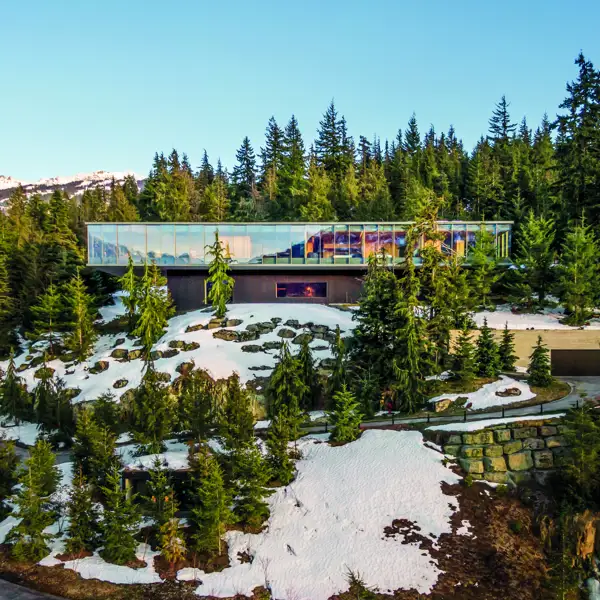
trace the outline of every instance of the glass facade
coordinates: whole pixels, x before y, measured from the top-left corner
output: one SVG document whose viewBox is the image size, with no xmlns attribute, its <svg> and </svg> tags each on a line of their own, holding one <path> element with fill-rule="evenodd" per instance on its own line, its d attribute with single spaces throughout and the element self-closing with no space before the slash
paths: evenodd
<svg viewBox="0 0 600 600">
<path fill-rule="evenodd" d="M 327 298 L 327 286 L 326 282 L 278 282 L 276 285 L 276 298 L 282 298 L 286 297 L 293 298 Z"/>
<path fill-rule="evenodd" d="M 213 242 L 216 230 L 230 256 L 232 266 L 241 265 L 365 265 L 370 254 L 384 248 L 390 263 L 401 264 L 405 259 L 407 252 L 407 233 L 410 223 L 335 223 L 327 224 L 259 223 L 247 224 L 159 223 L 135 224 L 89 223 L 88 228 L 88 265 L 126 265 L 130 255 L 136 265 L 152 261 L 161 266 L 192 267 L 206 265 L 211 261 L 204 248 Z M 440 249 L 446 254 L 454 254 L 467 257 L 481 223 L 468 222 L 439 222 L 439 230 L 444 236 Z M 495 238 L 498 258 L 508 258 L 510 254 L 512 224 L 508 222 L 487 222 L 483 225 Z M 418 265 L 419 257 L 418 247 L 412 250 Z"/>
</svg>

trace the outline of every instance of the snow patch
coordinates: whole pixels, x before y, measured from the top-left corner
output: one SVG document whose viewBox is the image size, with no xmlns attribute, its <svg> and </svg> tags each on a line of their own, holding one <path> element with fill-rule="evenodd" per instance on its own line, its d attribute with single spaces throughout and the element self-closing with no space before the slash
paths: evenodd
<svg viewBox="0 0 600 600">
<path fill-rule="evenodd" d="M 504 329 L 506 323 L 508 323 L 508 328 L 516 330 L 532 329 L 539 330 L 569 330 L 580 329 L 576 326 L 571 326 L 560 323 L 560 320 L 564 318 L 564 310 L 562 307 L 552 308 L 546 308 L 539 313 L 528 313 L 516 314 L 512 312 L 512 306 L 509 304 L 498 305 L 494 311 L 483 311 L 474 313 L 473 317 L 478 327 L 483 325 L 484 318 L 487 319 L 488 326 L 492 329 Z M 600 319 L 593 319 L 585 329 L 600 329 Z"/>
</svg>

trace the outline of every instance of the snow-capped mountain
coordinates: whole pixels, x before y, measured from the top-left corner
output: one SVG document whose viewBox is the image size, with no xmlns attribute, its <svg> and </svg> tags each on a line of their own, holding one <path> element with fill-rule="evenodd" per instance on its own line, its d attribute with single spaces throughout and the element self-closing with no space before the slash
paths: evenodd
<svg viewBox="0 0 600 600">
<path fill-rule="evenodd" d="M 137 182 L 139 188 L 142 188 L 145 177 L 130 171 L 118 172 L 97 171 L 90 173 L 84 173 L 78 174 L 68 177 L 56 177 L 41 179 L 36 182 L 30 182 L 18 180 L 8 176 L 0 175 L 0 202 L 4 202 L 15 188 L 21 185 L 27 195 L 38 193 L 43 195 L 51 193 L 57 189 L 61 189 L 65 191 L 70 195 L 78 195 L 82 193 L 87 189 L 100 186 L 108 188 L 114 178 L 117 183 L 122 183 L 128 175 L 133 175 Z"/>
</svg>

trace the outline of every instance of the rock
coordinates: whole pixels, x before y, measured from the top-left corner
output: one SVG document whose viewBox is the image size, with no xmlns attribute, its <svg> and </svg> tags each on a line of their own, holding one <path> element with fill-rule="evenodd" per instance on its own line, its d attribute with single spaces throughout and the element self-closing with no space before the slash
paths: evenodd
<svg viewBox="0 0 600 600">
<path fill-rule="evenodd" d="M 318 332 L 314 333 L 313 334 L 313 338 L 316 340 L 325 340 L 325 334 Z"/>
<path fill-rule="evenodd" d="M 109 367 L 109 363 L 106 361 L 98 361 L 89 369 L 89 373 L 93 374 L 97 374 L 106 371 Z"/>
<path fill-rule="evenodd" d="M 507 472 L 492 472 L 488 471 L 483 474 L 484 480 L 493 483 L 504 484 L 508 481 L 508 477 L 509 477 Z"/>
<path fill-rule="evenodd" d="M 524 444 L 519 439 L 515 441 L 511 441 L 504 444 L 503 445 L 504 454 L 508 455 L 513 454 L 522 450 Z"/>
<path fill-rule="evenodd" d="M 244 333 L 242 332 L 238 333 L 238 332 L 225 329 L 220 329 L 212 333 L 213 338 L 220 339 L 226 341 L 237 341 L 240 336 L 240 333 Z"/>
<path fill-rule="evenodd" d="M 210 330 L 220 328 L 221 326 L 221 322 L 210 321 L 206 327 L 206 329 Z"/>
<path fill-rule="evenodd" d="M 66 363 L 72 362 L 76 360 L 76 356 L 75 353 L 71 352 L 66 352 L 68 353 L 61 354 L 58 358 L 61 362 Z"/>
<path fill-rule="evenodd" d="M 484 466 L 482 460 L 469 459 L 465 458 L 460 458 L 459 463 L 463 470 L 468 473 L 476 474 L 480 474 L 484 473 Z"/>
<path fill-rule="evenodd" d="M 127 338 L 122 337 L 121 338 L 117 338 L 113 346 L 115 348 L 125 343 L 126 339 Z"/>
<path fill-rule="evenodd" d="M 503 454 L 503 447 L 500 445 L 492 445 L 484 447 L 484 455 L 487 457 L 501 457 Z"/>
<path fill-rule="evenodd" d="M 162 353 L 162 358 L 171 358 L 178 355 L 179 354 L 179 350 L 172 348 L 168 348 L 170 349 L 163 350 Z"/>
<path fill-rule="evenodd" d="M 567 445 L 566 442 L 565 438 L 561 436 L 551 436 L 546 438 L 545 443 L 546 441 L 546 447 L 548 448 L 552 448 L 559 447 Z"/>
<path fill-rule="evenodd" d="M 322 325 L 311 325 L 313 326 L 309 327 L 310 330 L 313 334 L 318 333 L 324 335 L 329 331 L 329 327 Z"/>
<path fill-rule="evenodd" d="M 168 343 L 169 348 L 181 349 L 185 346 L 185 342 L 181 340 L 173 340 Z"/>
<path fill-rule="evenodd" d="M 31 361 L 34 357 L 33 355 L 29 354 L 25 357 L 26 362 L 27 361 Z"/>
<path fill-rule="evenodd" d="M 325 358 L 320 361 L 319 366 L 321 368 L 327 370 L 332 370 L 335 366 L 335 359 L 331 358 Z"/>
<path fill-rule="evenodd" d="M 126 379 L 119 379 L 113 383 L 113 388 L 118 389 L 124 388 L 128 384 L 128 380 Z"/>
<path fill-rule="evenodd" d="M 539 433 L 542 437 L 546 437 L 553 436 L 557 435 L 558 431 L 557 427 L 553 426 L 540 426 L 539 429 Z"/>
<path fill-rule="evenodd" d="M 159 350 L 154 350 L 150 352 L 150 359 L 153 361 L 157 360 L 163 357 L 163 352 Z"/>
<path fill-rule="evenodd" d="M 200 348 L 200 344 L 197 342 L 193 341 L 191 342 L 186 342 L 183 347 L 183 351 L 187 352 L 196 350 Z"/>
<path fill-rule="evenodd" d="M 306 342 L 310 343 L 313 339 L 313 335 L 310 333 L 302 333 L 298 335 L 292 340 L 293 345 L 294 344 L 300 345 Z"/>
<path fill-rule="evenodd" d="M 553 454 L 553 462 L 556 467 L 562 467 L 566 465 L 568 461 L 568 459 L 570 452 L 568 448 L 562 447 L 553 447 L 551 450 Z"/>
<path fill-rule="evenodd" d="M 263 350 L 262 346 L 258 345 L 249 344 L 241 347 L 242 352 L 256 353 L 263 352 Z"/>
<path fill-rule="evenodd" d="M 295 337 L 296 333 L 290 329 L 282 328 L 277 332 L 278 336 L 285 339 L 290 339 Z"/>
<path fill-rule="evenodd" d="M 264 333 L 268 333 L 272 332 L 275 328 L 275 326 L 272 322 L 268 321 L 264 322 L 261 322 L 257 324 L 256 325 L 259 332 Z"/>
<path fill-rule="evenodd" d="M 194 362 L 184 362 L 179 364 L 176 368 L 176 372 L 177 372 L 182 375 L 186 375 L 190 373 L 194 368 L 195 365 Z"/>
<path fill-rule="evenodd" d="M 448 445 L 444 446 L 444 452 L 447 454 L 454 456 L 458 456 L 461 446 L 459 445 Z"/>
<path fill-rule="evenodd" d="M 283 344 L 283 342 L 275 341 L 268 341 L 263 344 L 263 348 L 266 350 L 277 350 L 281 348 Z"/>
<path fill-rule="evenodd" d="M 68 375 L 71 375 L 75 373 L 75 370 L 73 369 L 68 369 L 64 372 Z"/>
<path fill-rule="evenodd" d="M 278 317 L 273 317 L 270 319 L 272 323 L 276 326 L 277 326 L 281 323 L 282 319 Z"/>
<path fill-rule="evenodd" d="M 43 367 L 39 369 L 34 373 L 34 377 L 37 379 L 41 379 L 45 377 L 52 377 L 55 371 L 53 368 L 49 367 Z"/>
<path fill-rule="evenodd" d="M 253 331 L 241 331 L 237 332 L 237 336 L 236 342 L 242 342 L 253 341 L 258 340 L 260 336 L 260 332 L 252 330 Z M 236 333 L 232 331 L 228 330 L 232 333 Z"/>
<path fill-rule="evenodd" d="M 228 319 L 224 324 L 225 327 L 236 327 L 242 324 L 244 322 L 240 319 Z"/>
<path fill-rule="evenodd" d="M 332 331 L 328 331 L 328 332 L 324 334 L 324 340 L 330 343 L 330 344 L 334 344 L 336 340 L 336 333 Z"/>
<path fill-rule="evenodd" d="M 463 444 L 468 445 L 478 445 L 493 444 L 493 432 L 489 431 L 479 431 L 481 432 L 466 433 L 462 434 L 462 438 Z"/>
<path fill-rule="evenodd" d="M 485 471 L 494 472 L 505 472 L 507 469 L 505 460 L 503 456 L 499 456 L 497 457 L 484 457 L 483 460 Z"/>
<path fill-rule="evenodd" d="M 534 463 L 533 462 L 532 455 L 530 451 L 523 451 L 508 455 L 508 463 L 510 471 L 523 471 L 528 470 L 532 468 Z"/>
<path fill-rule="evenodd" d="M 532 478 L 532 473 L 525 471 L 519 472 L 514 472 L 510 474 L 510 478 L 516 486 L 521 484 L 530 482 Z"/>
<path fill-rule="evenodd" d="M 129 352 L 127 349 L 121 348 L 117 348 L 112 351 L 110 356 L 116 359 L 124 362 L 128 360 L 129 356 Z"/>
<path fill-rule="evenodd" d="M 273 368 L 274 367 L 264 366 L 251 366 L 247 368 L 252 371 L 259 371 L 272 370 Z"/>
<path fill-rule="evenodd" d="M 541 450 L 533 453 L 534 464 L 536 469 L 548 469 L 553 468 L 554 464 L 552 450 Z"/>
<path fill-rule="evenodd" d="M 523 448 L 530 450 L 540 450 L 544 448 L 544 440 L 539 438 L 527 438 L 523 440 Z"/>
<path fill-rule="evenodd" d="M 514 440 L 529 438 L 537 436 L 537 428 L 533 427 L 521 427 L 513 429 L 513 438 Z"/>
<path fill-rule="evenodd" d="M 520 396 L 522 391 L 517 388 L 513 387 L 509 388 L 507 388 L 503 390 L 498 390 L 495 395 L 499 397 L 507 397 Z"/>
<path fill-rule="evenodd" d="M 477 446 L 461 446 L 461 456 L 465 458 L 483 458 L 483 447 Z"/>
<path fill-rule="evenodd" d="M 475 480 L 483 480 L 483 474 L 480 474 L 472 473 L 471 476 L 472 479 Z"/>
<path fill-rule="evenodd" d="M 142 356 L 143 350 L 141 349 L 133 349 L 135 350 L 130 350 L 128 354 L 128 359 L 130 360 L 134 360 L 139 358 Z"/>
<path fill-rule="evenodd" d="M 298 320 L 292 319 L 288 319 L 290 320 L 285 321 L 284 326 L 289 327 L 295 329 L 300 329 L 301 326 Z"/>
<path fill-rule="evenodd" d="M 511 439 L 511 432 L 508 428 L 503 430 L 498 430 L 494 431 L 494 435 L 495 441 L 500 443 L 503 442 L 510 441 Z"/>
<path fill-rule="evenodd" d="M 446 410 L 453 404 L 453 400 L 451 399 L 446 398 L 433 403 L 434 412 L 439 413 L 437 412 L 442 412 Z"/>
<path fill-rule="evenodd" d="M 558 433 L 560 434 L 564 434 L 568 429 L 568 427 L 564 425 L 557 425 Z"/>
<path fill-rule="evenodd" d="M 186 333 L 195 332 L 206 328 L 205 327 L 204 325 L 200 323 L 201 324 L 190 325 L 192 326 L 187 326 L 185 331 Z"/>
<path fill-rule="evenodd" d="M 22 372 L 28 369 L 30 365 L 26 363 L 24 363 L 20 365 L 16 368 L 17 373 L 18 372 Z"/>
<path fill-rule="evenodd" d="M 328 350 L 330 348 L 327 346 L 320 345 L 318 346 L 314 346 L 316 347 L 311 348 L 313 352 L 316 351 Z"/>
<path fill-rule="evenodd" d="M 460 435 L 454 434 L 453 434 L 449 436 L 448 440 L 448 444 L 462 444 L 462 440 Z"/>
<path fill-rule="evenodd" d="M 258 325 L 253 323 L 251 323 L 247 325 L 245 329 L 248 331 L 255 332 L 259 330 Z"/>
</svg>

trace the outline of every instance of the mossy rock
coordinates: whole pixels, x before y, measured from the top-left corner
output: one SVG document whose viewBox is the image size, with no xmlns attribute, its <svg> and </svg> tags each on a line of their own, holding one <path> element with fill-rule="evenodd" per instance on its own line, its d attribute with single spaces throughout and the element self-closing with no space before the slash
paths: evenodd
<svg viewBox="0 0 600 600">
<path fill-rule="evenodd" d="M 202 323 L 198 324 L 187 326 L 185 331 L 186 333 L 195 332 L 200 330 L 207 329 L 206 328 Z"/>
<path fill-rule="evenodd" d="M 534 465 L 532 455 L 530 451 L 524 451 L 508 455 L 508 463 L 510 471 L 522 471 L 531 469 Z"/>
<path fill-rule="evenodd" d="M 128 383 L 129 383 L 127 379 L 119 379 L 113 383 L 113 388 L 118 389 L 120 389 L 126 387 Z"/>
<path fill-rule="evenodd" d="M 492 483 L 504 484 L 508 481 L 509 477 L 508 472 L 488 472 L 490 471 L 484 473 L 483 477 L 485 481 Z"/>
<path fill-rule="evenodd" d="M 241 347 L 242 352 L 252 353 L 256 353 L 263 352 L 263 348 L 259 345 L 249 344 Z"/>
<path fill-rule="evenodd" d="M 554 456 L 551 450 L 540 450 L 533 453 L 534 464 L 536 469 L 550 469 L 554 467 Z"/>
<path fill-rule="evenodd" d="M 487 457 L 501 457 L 503 454 L 503 447 L 500 445 L 492 445 L 484 447 L 484 455 Z"/>
<path fill-rule="evenodd" d="M 98 374 L 105 371 L 109 368 L 109 363 L 106 361 L 97 361 L 89 370 L 90 375 L 91 374 Z"/>
<path fill-rule="evenodd" d="M 444 446 L 444 452 L 449 455 L 456 456 L 458 456 L 461 446 L 459 445 L 448 445 Z"/>
<path fill-rule="evenodd" d="M 481 432 L 467 433 L 462 434 L 462 440 L 463 444 L 468 445 L 480 445 L 493 444 L 493 433 L 490 431 L 479 431 Z"/>
<path fill-rule="evenodd" d="M 483 447 L 479 446 L 462 446 L 461 451 L 461 456 L 464 458 L 483 458 Z"/>
<path fill-rule="evenodd" d="M 213 338 L 220 339 L 226 341 L 237 341 L 240 336 L 242 332 L 238 332 L 225 329 L 220 329 L 212 333 Z"/>
<path fill-rule="evenodd" d="M 125 343 L 126 339 L 127 338 L 121 337 L 119 339 L 118 337 L 113 345 L 114 349 L 115 348 Z"/>
<path fill-rule="evenodd" d="M 536 437 L 537 435 L 537 427 L 521 427 L 513 429 L 512 435 L 514 440 Z"/>
<path fill-rule="evenodd" d="M 294 344 L 300 345 L 306 342 L 310 343 L 313 339 L 313 334 L 311 333 L 302 333 L 298 335 L 292 340 L 293 345 Z"/>
<path fill-rule="evenodd" d="M 41 379 L 45 377 L 52 377 L 55 371 L 53 368 L 49 367 L 43 367 L 39 369 L 34 373 L 34 377 L 38 379 Z"/>
<path fill-rule="evenodd" d="M 129 352 L 127 349 L 121 348 L 117 348 L 112 351 L 110 356 L 118 360 L 124 361 L 128 360 L 129 356 Z"/>
<path fill-rule="evenodd" d="M 257 328 L 259 332 L 264 333 L 268 333 L 272 332 L 275 328 L 275 326 L 272 322 L 268 321 L 264 321 L 266 322 L 261 322 L 257 324 Z"/>
<path fill-rule="evenodd" d="M 295 329 L 300 329 L 301 327 L 300 323 L 298 320 L 292 319 L 288 319 L 290 320 L 285 321 L 284 326 L 289 327 Z"/>
<path fill-rule="evenodd" d="M 34 355 L 30 354 L 28 354 L 25 358 L 26 361 L 31 361 L 34 357 Z"/>
<path fill-rule="evenodd" d="M 30 368 L 30 365 L 27 363 L 23 363 L 17 367 L 16 370 L 18 372 L 22 372 Z"/>
<path fill-rule="evenodd" d="M 34 368 L 43 364 L 44 364 L 45 360 L 43 355 L 41 355 L 33 358 L 30 363 L 30 367 Z"/>
<path fill-rule="evenodd" d="M 160 382 L 166 383 L 170 383 L 171 379 L 171 375 L 169 373 L 161 372 L 156 372 L 156 379 Z"/>
<path fill-rule="evenodd" d="M 163 351 L 158 350 L 154 350 L 150 352 L 150 359 L 153 361 L 157 360 L 163 357 Z"/>
<path fill-rule="evenodd" d="M 268 341 L 263 344 L 263 348 L 266 350 L 277 350 L 281 348 L 283 344 L 283 342 L 275 341 Z"/>
<path fill-rule="evenodd" d="M 187 375 L 192 372 L 195 366 L 194 362 L 184 362 L 179 364 L 176 368 L 176 370 L 179 374 L 183 375 Z"/>
<path fill-rule="evenodd" d="M 314 334 L 318 333 L 322 335 L 324 335 L 329 331 L 329 327 L 324 325 L 314 325 L 314 324 L 308 329 Z"/>
<path fill-rule="evenodd" d="M 228 319 L 224 324 L 225 327 L 236 327 L 242 324 L 244 322 L 240 319 Z"/>
<path fill-rule="evenodd" d="M 81 392 L 81 388 L 67 388 L 65 391 L 65 395 L 67 399 L 72 400 L 78 396 Z"/>
<path fill-rule="evenodd" d="M 313 332 L 313 336 L 315 340 L 325 340 L 325 334 L 324 334 L 320 332 Z"/>
<path fill-rule="evenodd" d="M 500 443 L 502 442 L 506 442 L 511 440 L 511 431 L 508 429 L 504 429 L 502 430 L 496 430 L 493 432 L 494 436 L 496 442 Z"/>
<path fill-rule="evenodd" d="M 295 337 L 296 337 L 296 332 L 295 332 L 290 329 L 285 328 L 281 328 L 277 333 L 277 336 L 282 338 L 285 339 L 291 339 Z"/>
<path fill-rule="evenodd" d="M 332 331 L 328 331 L 323 335 L 323 339 L 331 344 L 334 344 L 336 340 L 336 333 Z"/>
<path fill-rule="evenodd" d="M 482 460 L 471 459 L 465 458 L 460 458 L 459 461 L 460 465 L 465 472 L 472 474 L 484 474 L 484 466 Z"/>
<path fill-rule="evenodd" d="M 162 351 L 162 358 L 166 359 L 167 358 L 171 358 L 178 355 L 179 354 L 179 350 L 175 348 L 169 348 L 167 349 Z"/>
<path fill-rule="evenodd" d="M 200 348 L 200 344 L 198 342 L 193 341 L 191 342 L 184 343 L 183 350 L 187 352 L 196 350 Z"/>
<path fill-rule="evenodd" d="M 318 346 L 314 346 L 316 347 L 312 348 L 312 351 L 318 351 L 329 350 L 329 346 L 320 345 Z"/>
<path fill-rule="evenodd" d="M 483 460 L 485 470 L 491 472 L 504 472 L 507 470 L 505 458 L 502 456 L 498 456 L 496 457 L 484 457 Z"/>
<path fill-rule="evenodd" d="M 533 437 L 531 438 L 527 438 L 523 440 L 523 448 L 529 450 L 541 450 L 545 448 L 544 440 L 540 438 Z"/>
<path fill-rule="evenodd" d="M 169 348 L 179 349 L 183 349 L 185 345 L 185 342 L 181 340 L 173 340 L 168 343 Z"/>
<path fill-rule="evenodd" d="M 245 329 L 250 332 L 255 332 L 259 330 L 258 325 L 254 323 L 251 323 L 247 325 Z"/>
<path fill-rule="evenodd" d="M 134 349 L 129 351 L 128 356 L 129 360 L 135 360 L 141 358 L 143 351 L 142 349 Z"/>
<path fill-rule="evenodd" d="M 272 323 L 276 326 L 280 324 L 282 320 L 281 318 L 277 317 L 273 317 L 270 319 Z"/>
<path fill-rule="evenodd" d="M 518 452 L 522 450 L 523 444 L 521 440 L 516 440 L 505 443 L 503 446 L 504 454 L 510 455 Z"/>
<path fill-rule="evenodd" d="M 565 437 L 558 435 L 560 436 L 550 436 L 545 439 L 546 447 L 551 448 L 562 447 L 568 445 L 567 441 Z"/>
<path fill-rule="evenodd" d="M 74 352 L 65 352 L 67 353 L 63 353 L 57 357 L 61 362 L 66 363 L 73 362 L 76 358 L 76 356 Z"/>
<path fill-rule="evenodd" d="M 258 340 L 260 336 L 260 332 L 253 330 L 243 331 L 237 332 L 237 337 L 236 342 L 245 342 Z M 235 331 L 230 333 L 236 333 Z"/>
<path fill-rule="evenodd" d="M 222 323 L 221 320 L 211 320 L 206 327 L 209 330 L 216 329 L 222 327 Z"/>
</svg>

